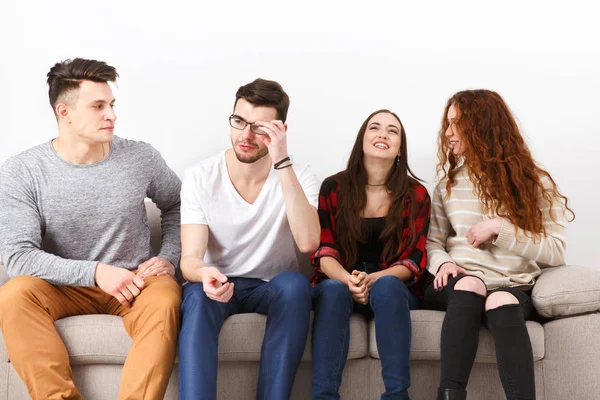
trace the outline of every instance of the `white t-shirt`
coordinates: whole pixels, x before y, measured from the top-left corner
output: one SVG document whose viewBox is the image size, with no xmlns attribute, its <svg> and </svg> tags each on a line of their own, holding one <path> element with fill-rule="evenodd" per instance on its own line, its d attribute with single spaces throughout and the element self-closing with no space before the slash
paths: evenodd
<svg viewBox="0 0 600 400">
<path fill-rule="evenodd" d="M 294 245 L 294 241 L 287 218 L 283 194 L 278 173 L 272 169 L 256 201 L 251 205 L 241 197 L 230 180 L 226 164 L 225 151 L 201 162 L 191 167 L 185 171 L 181 194 L 181 224 L 204 224 L 209 226 L 209 239 L 204 261 L 209 265 L 218 267 L 221 272 L 229 277 L 243 277 L 269 280 L 282 271 L 299 269 Z M 308 167 L 294 163 L 293 168 L 310 204 L 318 207 L 319 184 L 315 175 L 311 173 Z"/>
</svg>

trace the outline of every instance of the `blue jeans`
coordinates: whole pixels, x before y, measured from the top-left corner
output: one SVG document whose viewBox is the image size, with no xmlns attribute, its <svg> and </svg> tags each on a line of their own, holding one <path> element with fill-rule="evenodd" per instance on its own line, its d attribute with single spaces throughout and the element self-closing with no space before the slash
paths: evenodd
<svg viewBox="0 0 600 400">
<path fill-rule="evenodd" d="M 202 283 L 189 283 L 183 286 L 182 317 L 182 325 L 179 341 L 179 400 L 202 399 L 216 400 L 218 355 L 218 338 L 222 325 L 228 316 L 239 313 L 259 313 L 267 315 L 266 329 L 261 352 L 260 371 L 257 394 L 257 399 L 286 399 L 290 397 L 295 375 L 303 353 L 308 333 L 311 305 L 311 286 L 306 277 L 295 271 L 284 271 L 268 282 L 257 279 L 241 278 L 232 278 L 228 281 L 235 283 L 233 296 L 226 304 L 209 299 L 204 292 Z"/>
<path fill-rule="evenodd" d="M 402 280 L 393 276 L 383 276 L 374 283 L 370 290 L 369 307 L 358 307 L 363 311 L 367 309 L 372 311 L 375 317 L 376 341 L 381 362 L 385 393 L 380 397 L 384 399 L 409 399 L 407 390 L 410 386 L 409 357 L 411 338 L 411 327 L 410 310 L 418 308 L 419 301 L 407 288 Z M 315 309 L 312 337 L 313 374 L 312 379 L 312 400 L 340 399 L 338 391 L 341 384 L 343 369 L 347 359 L 349 347 L 349 318 L 356 306 L 346 285 L 336 280 L 328 279 L 318 284 L 313 293 L 313 305 Z"/>
</svg>

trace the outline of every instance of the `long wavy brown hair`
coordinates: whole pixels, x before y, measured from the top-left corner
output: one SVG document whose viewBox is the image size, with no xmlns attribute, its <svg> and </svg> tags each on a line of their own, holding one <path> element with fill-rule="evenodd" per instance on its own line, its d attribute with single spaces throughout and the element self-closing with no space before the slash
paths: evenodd
<svg viewBox="0 0 600 400">
<path fill-rule="evenodd" d="M 486 209 L 494 212 L 500 217 L 505 218 L 517 227 L 531 233 L 534 239 L 539 239 L 541 235 L 546 235 L 543 208 L 560 202 L 570 214 L 569 222 L 575 218 L 575 214 L 568 206 L 568 199 L 560 193 L 556 184 L 548 172 L 537 165 L 519 129 L 510 109 L 500 95 L 493 91 L 480 89 L 461 91 L 452 96 L 448 101 L 445 108 L 438 140 L 439 147 L 437 172 L 448 179 L 446 186 L 448 197 L 455 183 L 454 176 L 457 168 L 464 164 L 468 169 L 469 177 Z M 444 135 L 449 126 L 447 116 L 449 109 L 454 104 L 457 114 L 453 128 L 460 133 L 463 152 L 459 157 L 453 154 L 448 138 Z M 554 214 L 550 212 L 551 219 L 556 222 Z M 544 185 L 544 177 L 548 179 L 549 184 Z"/>
<path fill-rule="evenodd" d="M 336 225 L 336 242 L 339 246 L 345 262 L 345 268 L 352 269 L 357 260 L 357 241 L 366 241 L 364 221 L 359 217 L 366 206 L 367 200 L 366 188 L 368 180 L 368 175 L 364 165 L 363 140 L 369 121 L 376 115 L 380 113 L 388 113 L 394 116 L 400 124 L 401 132 L 400 158 L 398 163 L 394 163 L 389 172 L 385 181 L 386 188 L 391 197 L 390 205 L 385 221 L 385 226 L 379 239 L 385 243 L 381 263 L 387 263 L 398 258 L 404 246 L 413 246 L 416 239 L 414 222 L 418 211 L 413 189 L 418 179 L 408 165 L 407 143 L 405 129 L 399 117 L 394 113 L 385 109 L 374 112 L 364 121 L 358 133 L 345 170 L 337 174 L 332 178 L 340 184 L 340 191 L 338 201 L 338 209 L 334 217 Z M 409 229 L 411 233 L 407 242 L 402 242 L 404 228 L 403 223 L 404 219 L 402 215 L 405 207 L 410 207 Z"/>
</svg>

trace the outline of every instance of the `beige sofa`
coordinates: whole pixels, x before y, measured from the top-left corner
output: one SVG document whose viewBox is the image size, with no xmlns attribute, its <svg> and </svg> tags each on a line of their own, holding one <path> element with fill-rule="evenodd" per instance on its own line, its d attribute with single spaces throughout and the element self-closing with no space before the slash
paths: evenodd
<svg viewBox="0 0 600 400">
<path fill-rule="evenodd" d="M 549 270 L 542 274 L 534 291 L 534 303 L 541 314 L 550 317 L 559 317 L 540 323 L 531 321 L 527 323 L 532 342 L 535 361 L 537 399 L 556 400 L 591 400 L 600 398 L 600 270 L 570 266 Z M 77 385 L 86 400 L 116 399 L 122 366 L 132 342 L 118 317 L 103 315 L 90 315 L 66 318 L 56 322 L 56 326 L 68 349 Z M 220 335 L 218 387 L 219 399 L 254 399 L 258 375 L 258 364 L 266 317 L 258 314 L 244 314 L 231 317 L 226 322 Z M 374 338 L 374 324 L 365 322 L 359 315 L 353 315 L 351 319 L 350 353 L 344 372 L 341 394 L 342 399 L 378 399 L 383 390 L 378 354 Z M 411 367 L 412 385 L 410 392 L 413 399 L 435 399 L 439 373 L 439 341 L 444 312 L 419 310 L 412 312 L 413 336 L 411 351 Z M 489 332 L 482 327 L 478 352 L 468 388 L 469 398 L 491 400 L 504 398 L 497 370 L 493 340 Z M 0 330 L 0 400 L 17 400 L 29 398 L 25 386 L 15 372 L 9 360 Z M 310 338 L 295 382 L 292 399 L 310 399 L 310 357 Z M 165 399 L 177 399 L 177 372 L 175 367 Z M 0 266 L 0 287 L 8 279 L 4 267 Z M 151 222 L 155 227 L 158 219 L 154 209 L 149 208 Z M 153 241 L 157 240 L 157 230 L 153 229 Z"/>
</svg>

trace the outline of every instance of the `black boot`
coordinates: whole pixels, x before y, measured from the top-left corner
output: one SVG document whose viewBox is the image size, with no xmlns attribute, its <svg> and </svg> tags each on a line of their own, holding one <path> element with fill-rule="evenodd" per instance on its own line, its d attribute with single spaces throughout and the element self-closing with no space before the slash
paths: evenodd
<svg viewBox="0 0 600 400">
<path fill-rule="evenodd" d="M 437 400 L 466 400 L 466 394 L 467 394 L 466 390 L 446 389 L 439 388 L 438 391 L 438 395 Z"/>
</svg>

